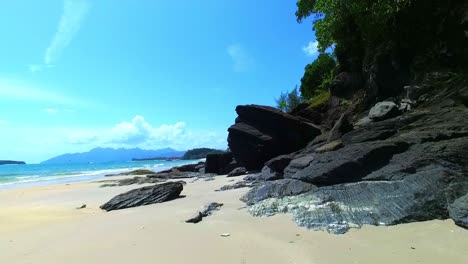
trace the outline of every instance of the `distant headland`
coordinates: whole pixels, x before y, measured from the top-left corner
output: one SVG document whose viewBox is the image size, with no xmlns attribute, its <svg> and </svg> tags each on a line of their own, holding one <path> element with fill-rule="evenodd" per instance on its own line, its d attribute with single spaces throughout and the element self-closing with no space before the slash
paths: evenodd
<svg viewBox="0 0 468 264">
<path fill-rule="evenodd" d="M 5 165 L 16 164 L 20 165 L 27 164 L 23 161 L 20 161 L 6 160 L 0 160 L 0 165 Z"/>
</svg>

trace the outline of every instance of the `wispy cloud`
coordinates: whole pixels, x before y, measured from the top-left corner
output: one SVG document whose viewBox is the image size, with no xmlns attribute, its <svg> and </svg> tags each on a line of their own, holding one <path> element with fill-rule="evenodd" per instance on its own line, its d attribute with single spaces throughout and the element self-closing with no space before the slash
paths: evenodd
<svg viewBox="0 0 468 264">
<path fill-rule="evenodd" d="M 233 62 L 233 70 L 237 72 L 244 72 L 249 70 L 253 67 L 254 61 L 253 59 L 240 44 L 232 44 L 227 47 L 227 52 L 228 54 L 231 58 Z"/>
<path fill-rule="evenodd" d="M 134 147 L 153 148 L 172 147 L 178 149 L 187 149 L 195 147 L 207 146 L 216 147 L 225 147 L 226 143 L 226 135 L 212 132 L 197 132 L 189 130 L 184 122 L 177 122 L 173 124 L 165 124 L 158 126 L 154 126 L 145 120 L 143 116 L 137 115 L 132 120 L 119 123 L 107 129 L 93 130 L 74 130 L 69 136 L 69 143 L 76 144 L 91 144 L 95 146 L 116 147 Z"/>
<path fill-rule="evenodd" d="M 310 41 L 307 46 L 302 47 L 303 52 L 308 56 L 312 57 L 318 54 L 318 41 Z"/>
<path fill-rule="evenodd" d="M 43 112 L 50 114 L 67 113 L 74 113 L 75 111 L 76 110 L 65 108 L 67 109 L 50 108 L 45 108 L 44 107 Z"/>
<path fill-rule="evenodd" d="M 40 88 L 25 82 L 9 79 L 4 79 L 0 78 L 0 100 L 17 100 L 22 101 L 37 102 L 50 103 L 62 105 L 83 105 L 83 102 L 77 99 L 73 98 L 57 93 Z"/>
<path fill-rule="evenodd" d="M 43 111 L 49 114 L 55 114 L 59 111 L 57 109 L 53 108 L 47 108 L 43 109 Z"/>
<path fill-rule="evenodd" d="M 86 16 L 90 9 L 91 5 L 88 0 L 65 0 L 63 12 L 60 19 L 57 30 L 53 37 L 51 42 L 45 52 L 43 64 L 34 64 L 28 65 L 29 71 L 33 73 L 40 71 L 44 69 L 54 67 L 54 65 L 60 57 L 64 50 L 71 42 L 81 27 Z"/>
</svg>

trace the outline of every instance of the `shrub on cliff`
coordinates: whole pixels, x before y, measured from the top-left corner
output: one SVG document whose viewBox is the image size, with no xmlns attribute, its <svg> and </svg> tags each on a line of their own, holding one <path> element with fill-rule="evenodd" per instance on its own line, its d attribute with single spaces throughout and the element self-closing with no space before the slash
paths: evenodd
<svg viewBox="0 0 468 264">
<path fill-rule="evenodd" d="M 333 72 L 336 66 L 335 61 L 331 55 L 326 53 L 321 53 L 315 61 L 305 67 L 305 71 L 301 81 L 300 91 L 304 99 L 310 99 L 322 92 L 328 89 L 328 85 L 331 83 L 333 76 Z"/>
<path fill-rule="evenodd" d="M 281 93 L 279 97 L 280 98 L 275 99 L 277 104 L 277 108 L 284 112 L 289 112 L 303 102 L 303 100 L 297 89 L 297 87 L 295 87 L 291 92 L 287 93 Z"/>
</svg>

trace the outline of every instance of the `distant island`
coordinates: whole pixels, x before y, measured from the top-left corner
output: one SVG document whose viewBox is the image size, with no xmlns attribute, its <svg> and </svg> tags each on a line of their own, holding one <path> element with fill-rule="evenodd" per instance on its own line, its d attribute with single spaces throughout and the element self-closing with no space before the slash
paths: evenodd
<svg viewBox="0 0 468 264">
<path fill-rule="evenodd" d="M 116 149 L 112 148 L 95 148 L 87 152 L 64 154 L 41 162 L 41 164 L 60 164 L 83 163 L 91 163 L 114 162 L 130 161 L 136 159 L 148 159 L 172 157 L 175 158 L 181 158 L 185 153 L 185 151 L 180 151 L 169 148 L 154 150 L 146 150 L 138 148 L 127 149 L 123 148 Z"/>
<path fill-rule="evenodd" d="M 19 161 L 7 160 L 0 160 L 0 165 L 8 165 L 12 164 L 21 165 L 27 164 L 23 161 Z"/>
<path fill-rule="evenodd" d="M 192 149 L 187 151 L 183 156 L 182 159 L 185 160 L 190 160 L 201 159 L 206 158 L 206 155 L 211 154 L 216 154 L 225 153 L 225 151 L 215 149 L 205 148 L 195 148 L 197 149 Z"/>
</svg>

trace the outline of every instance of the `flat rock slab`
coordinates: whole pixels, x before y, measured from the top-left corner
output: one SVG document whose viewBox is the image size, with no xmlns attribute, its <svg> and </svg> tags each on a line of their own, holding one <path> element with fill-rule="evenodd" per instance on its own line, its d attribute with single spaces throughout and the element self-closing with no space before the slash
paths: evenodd
<svg viewBox="0 0 468 264">
<path fill-rule="evenodd" d="M 421 175 L 410 176 L 400 181 L 382 181 L 350 183 L 322 187 L 300 195 L 280 198 L 270 198 L 258 202 L 249 208 L 249 212 L 255 216 L 269 216 L 279 213 L 292 213 L 294 220 L 298 225 L 317 230 L 325 230 L 331 233 L 340 234 L 347 232 L 351 228 L 358 228 L 365 224 L 374 225 L 391 225 L 410 222 L 446 218 L 446 197 L 443 188 L 446 184 L 442 175 Z"/>
<path fill-rule="evenodd" d="M 171 200 L 178 198 L 183 189 L 183 184 L 180 182 L 169 182 L 165 183 L 159 184 L 153 186 L 149 186 L 132 190 L 125 193 L 119 194 L 103 205 L 100 208 L 106 211 L 109 211 L 122 209 L 163 202 Z"/>
</svg>

